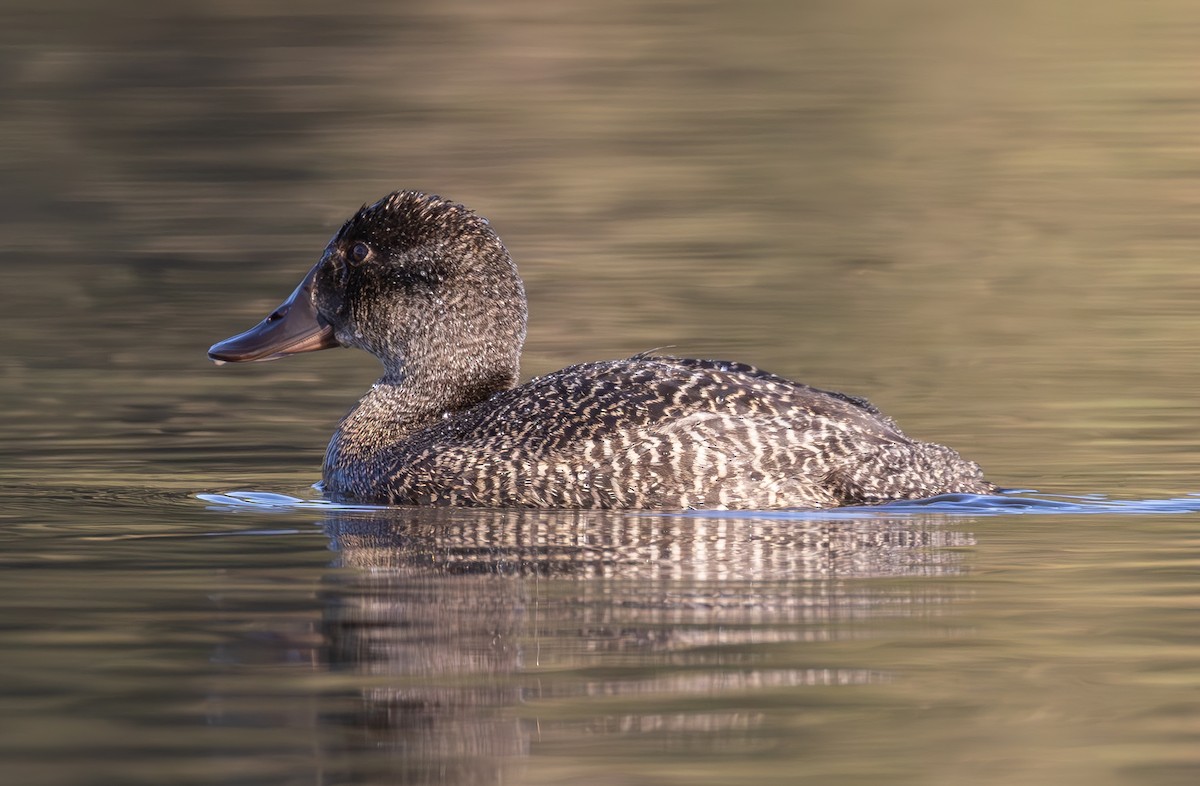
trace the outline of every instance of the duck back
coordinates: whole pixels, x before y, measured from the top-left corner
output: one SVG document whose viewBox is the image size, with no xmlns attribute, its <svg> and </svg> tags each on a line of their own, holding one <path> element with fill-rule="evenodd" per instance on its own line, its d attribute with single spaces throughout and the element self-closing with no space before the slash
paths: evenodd
<svg viewBox="0 0 1200 786">
<path fill-rule="evenodd" d="M 327 452 L 324 487 L 334 499 L 396 504 L 434 504 L 509 507 L 664 509 L 726 509 L 823 508 L 957 492 L 987 493 L 995 488 L 983 479 L 979 467 L 944 446 L 910 440 L 892 421 L 863 399 L 813 388 L 741 363 L 641 355 L 625 360 L 575 365 L 496 394 L 467 410 L 431 414 L 425 423 L 414 424 L 402 388 L 377 387 L 359 406 L 368 408 L 365 418 L 349 414 Z"/>
</svg>

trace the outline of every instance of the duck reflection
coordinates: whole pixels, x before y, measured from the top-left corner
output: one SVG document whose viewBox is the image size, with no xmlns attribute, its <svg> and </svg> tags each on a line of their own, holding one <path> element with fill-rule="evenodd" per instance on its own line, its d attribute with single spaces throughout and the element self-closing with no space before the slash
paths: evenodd
<svg viewBox="0 0 1200 786">
<path fill-rule="evenodd" d="M 950 601 L 948 584 L 859 580 L 944 575 L 962 571 L 963 550 L 974 538 L 938 520 L 913 517 L 806 520 L 637 515 L 584 511 L 414 509 L 338 513 L 323 522 L 340 569 L 328 573 L 322 596 L 323 659 L 331 671 L 354 674 L 362 687 L 358 705 L 349 710 L 339 701 L 336 724 L 352 730 L 350 748 L 386 756 L 388 777 L 402 782 L 498 783 L 512 778 L 511 769 L 532 752 L 567 755 L 579 735 L 630 735 L 630 745 L 653 745 L 653 740 L 752 747 L 763 694 L 811 685 L 857 684 L 888 679 L 887 673 L 853 664 L 809 662 L 808 643 L 862 635 L 855 623 L 883 615 L 936 615 Z"/>
<path fill-rule="evenodd" d="M 940 550 L 973 543 L 971 536 L 944 527 L 945 518 L 923 517 L 770 518 L 634 514 L 599 511 L 487 510 L 424 508 L 348 512 L 326 519 L 325 529 L 344 566 L 451 575 L 468 573 L 623 578 L 638 580 L 784 580 L 944 573 L 958 570 L 959 554 Z"/>
</svg>

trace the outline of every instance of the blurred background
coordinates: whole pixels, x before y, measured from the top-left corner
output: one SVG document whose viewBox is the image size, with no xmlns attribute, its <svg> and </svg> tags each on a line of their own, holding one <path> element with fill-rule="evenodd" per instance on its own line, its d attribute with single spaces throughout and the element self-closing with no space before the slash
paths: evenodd
<svg viewBox="0 0 1200 786">
<path fill-rule="evenodd" d="M 867 396 L 913 436 L 953 445 L 1006 487 L 1149 501 L 1200 492 L 1198 257 L 1200 246 L 1200 6 L 1185 1 L 738 0 L 403 1 L 367 0 L 0 0 L 0 511 L 4 755 L 11 783 L 728 783 L 737 781 L 839 783 L 1195 783 L 1197 763 L 1195 611 L 1197 548 L 1192 518 L 1083 517 L 708 524 L 597 516 L 379 519 L 206 509 L 195 494 L 245 489 L 310 497 L 334 424 L 379 373 L 373 358 L 339 350 L 267 364 L 214 368 L 207 346 L 254 324 L 288 294 L 351 212 L 399 187 L 440 193 L 487 215 L 519 264 L 531 302 L 523 375 L 651 349 L 742 360 L 813 385 Z"/>
<path fill-rule="evenodd" d="M 167 483 L 215 436 L 217 443 L 280 441 L 276 467 L 311 479 L 330 427 L 375 375 L 375 361 L 346 352 L 246 368 L 213 369 L 203 355 L 209 344 L 253 324 L 288 293 L 351 211 L 399 187 L 454 197 L 491 219 L 520 265 L 532 302 L 525 375 L 667 345 L 682 353 L 739 358 L 816 385 L 866 395 L 915 434 L 958 446 L 1006 485 L 1105 492 L 1178 490 L 1185 479 L 1160 475 L 1165 463 L 1196 469 L 1193 408 L 1197 224 L 1200 202 L 1196 38 L 1200 16 L 1188 3 L 1054 2 L 679 2 L 339 2 L 6 2 L 0 32 L 0 263 L 5 271 L 1 399 L 8 445 L 23 453 L 49 436 L 118 439 L 149 425 L 180 438 Z"/>
</svg>

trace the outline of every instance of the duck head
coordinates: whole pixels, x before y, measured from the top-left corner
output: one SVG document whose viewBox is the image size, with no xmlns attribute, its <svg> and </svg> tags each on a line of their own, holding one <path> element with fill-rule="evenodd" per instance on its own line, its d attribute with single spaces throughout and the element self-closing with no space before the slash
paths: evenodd
<svg viewBox="0 0 1200 786">
<path fill-rule="evenodd" d="M 386 381 L 428 382 L 440 388 L 465 386 L 498 389 L 515 384 L 526 322 L 526 298 L 511 257 L 487 221 L 459 204 L 413 191 L 399 191 L 361 209 L 334 235 L 318 261 L 287 300 L 255 327 L 211 346 L 208 357 L 219 363 L 275 360 L 288 355 L 340 346 L 360 348 L 376 356 L 384 364 Z"/>
</svg>

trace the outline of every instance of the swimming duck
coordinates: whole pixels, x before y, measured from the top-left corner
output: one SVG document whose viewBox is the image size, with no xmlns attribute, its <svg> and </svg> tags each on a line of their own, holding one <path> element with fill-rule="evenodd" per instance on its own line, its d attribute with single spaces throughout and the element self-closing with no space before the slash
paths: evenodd
<svg viewBox="0 0 1200 786">
<path fill-rule="evenodd" d="M 218 363 L 261 361 L 338 346 L 362 348 L 383 362 L 384 374 L 340 422 L 324 458 L 322 489 L 336 501 L 388 504 L 558 508 L 711 509 L 829 508 L 945 494 L 994 492 L 977 465 L 948 447 L 907 438 L 895 423 L 863 398 L 812 388 L 742 363 L 642 354 L 623 360 L 578 364 L 518 385 L 518 364 L 526 329 L 527 299 L 513 260 L 486 219 L 451 201 L 414 191 L 397 191 L 360 210 L 342 226 L 289 298 L 256 327 L 211 346 L 209 356 Z"/>
</svg>

